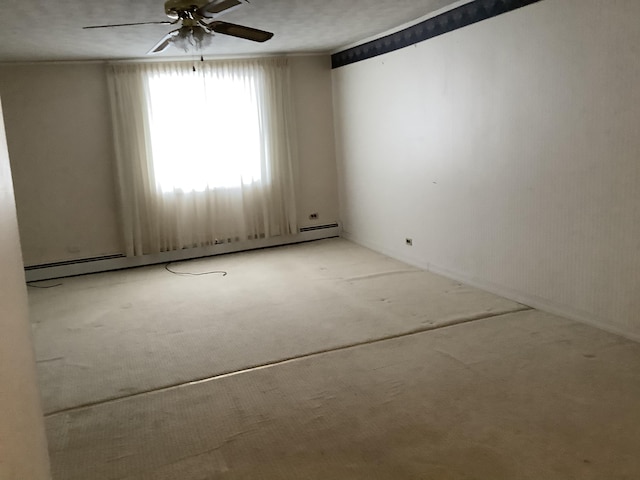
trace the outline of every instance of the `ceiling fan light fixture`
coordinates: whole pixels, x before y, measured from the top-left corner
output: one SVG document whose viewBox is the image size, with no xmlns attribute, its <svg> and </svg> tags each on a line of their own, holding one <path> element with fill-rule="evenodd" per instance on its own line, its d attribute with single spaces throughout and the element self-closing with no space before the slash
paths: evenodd
<svg viewBox="0 0 640 480">
<path fill-rule="evenodd" d="M 205 30 L 202 26 L 195 25 L 191 26 L 182 26 L 170 40 L 171 44 L 187 52 L 191 50 L 201 50 L 209 46 L 211 43 L 213 35 Z"/>
</svg>

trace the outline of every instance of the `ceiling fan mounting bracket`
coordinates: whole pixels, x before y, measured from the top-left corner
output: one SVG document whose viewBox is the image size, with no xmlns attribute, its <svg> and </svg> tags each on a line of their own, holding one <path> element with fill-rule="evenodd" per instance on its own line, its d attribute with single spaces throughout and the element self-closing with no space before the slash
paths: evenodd
<svg viewBox="0 0 640 480">
<path fill-rule="evenodd" d="M 206 0 L 167 0 L 164 6 L 166 15 L 170 18 L 175 19 L 191 18 L 195 12 L 209 2 Z"/>
<path fill-rule="evenodd" d="M 219 5 L 223 7 L 221 11 L 226 10 L 230 10 L 232 6 L 238 6 L 243 3 L 239 1 L 219 0 L 220 1 L 203 0 L 167 0 L 164 6 L 166 15 L 174 20 L 179 19 L 189 19 L 200 20 L 206 16 L 199 10 L 208 5 L 211 4 Z"/>
</svg>

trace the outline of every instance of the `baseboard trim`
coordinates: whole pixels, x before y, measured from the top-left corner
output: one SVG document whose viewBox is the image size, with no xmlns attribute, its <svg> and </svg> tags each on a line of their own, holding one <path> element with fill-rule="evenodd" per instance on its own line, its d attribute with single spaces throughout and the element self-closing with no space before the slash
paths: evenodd
<svg viewBox="0 0 640 480">
<path fill-rule="evenodd" d="M 206 247 L 174 251 L 136 257 L 129 257 L 116 255 L 101 259 L 87 259 L 76 262 L 66 262 L 25 268 L 26 282 L 34 282 L 95 273 L 132 268 L 162 263 L 166 263 L 239 252 L 294 244 L 330 238 L 339 237 L 341 233 L 341 227 L 336 223 L 329 228 L 315 229 L 301 232 L 295 235 L 222 244 Z"/>
<path fill-rule="evenodd" d="M 592 326 L 612 334 L 618 335 L 640 343 L 640 334 L 628 331 L 611 324 L 604 319 L 588 312 L 583 311 L 504 286 L 466 275 L 466 274 L 445 268 L 411 257 L 400 250 L 390 249 L 361 238 L 348 232 L 343 231 L 341 237 L 360 245 L 422 269 L 460 282 L 473 287 L 492 293 L 535 309 Z"/>
</svg>

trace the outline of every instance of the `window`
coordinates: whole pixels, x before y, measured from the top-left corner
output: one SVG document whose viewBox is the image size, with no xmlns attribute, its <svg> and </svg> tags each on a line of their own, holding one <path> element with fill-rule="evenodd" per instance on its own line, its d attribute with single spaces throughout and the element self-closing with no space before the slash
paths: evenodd
<svg viewBox="0 0 640 480">
<path fill-rule="evenodd" d="M 261 149 L 259 111 L 257 100 L 249 85 L 238 78 L 220 78 L 201 70 L 189 73 L 174 74 L 162 72 L 148 77 L 150 108 L 150 136 L 156 185 L 164 192 L 180 191 L 203 191 L 214 188 L 235 188 L 242 184 L 259 182 L 261 178 Z"/>
<path fill-rule="evenodd" d="M 123 237 L 127 255 L 142 255 L 180 249 L 214 245 L 219 241 L 247 241 L 297 233 L 293 175 L 294 149 L 290 131 L 293 124 L 287 58 L 266 58 L 261 59 L 206 61 L 196 63 L 195 71 L 193 62 L 153 62 L 136 64 L 120 63 L 110 65 L 108 80 L 114 127 L 114 140 Z"/>
</svg>

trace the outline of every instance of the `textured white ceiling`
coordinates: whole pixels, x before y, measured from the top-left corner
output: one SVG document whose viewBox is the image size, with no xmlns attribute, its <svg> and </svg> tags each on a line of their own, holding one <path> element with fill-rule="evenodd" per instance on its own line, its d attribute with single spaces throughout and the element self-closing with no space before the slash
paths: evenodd
<svg viewBox="0 0 640 480">
<path fill-rule="evenodd" d="M 143 58 L 162 36 L 176 27 L 168 25 L 146 25 L 108 29 L 82 30 L 83 26 L 117 23 L 167 20 L 161 0 L 2 0 L 2 13 L 0 17 L 0 62 L 17 61 L 83 60 Z M 261 44 L 217 34 L 212 45 L 202 52 L 210 56 L 257 54 L 328 52 L 378 34 L 429 14 L 459 1 L 449 0 L 250 0 L 250 3 L 222 16 L 220 20 L 247 25 L 276 33 L 272 40 Z M 161 55 L 174 57 L 186 54 L 171 47 Z"/>
</svg>

